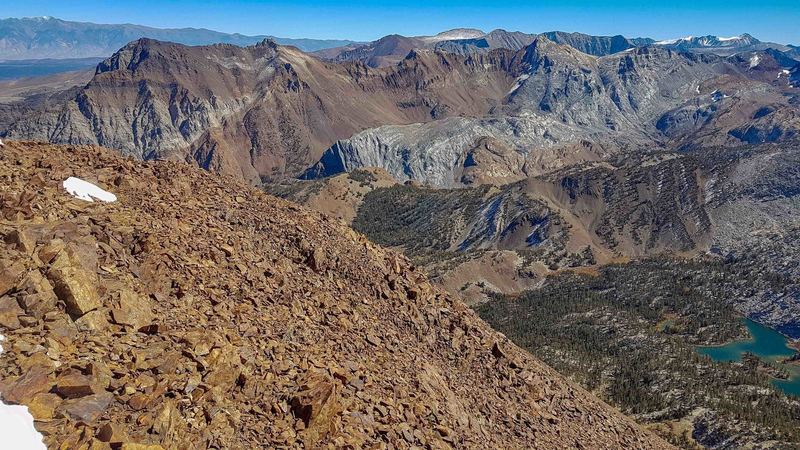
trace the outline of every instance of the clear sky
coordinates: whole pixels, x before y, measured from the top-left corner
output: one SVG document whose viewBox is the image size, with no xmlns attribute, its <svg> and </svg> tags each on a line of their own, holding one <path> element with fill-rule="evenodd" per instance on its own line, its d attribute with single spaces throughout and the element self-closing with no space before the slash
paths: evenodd
<svg viewBox="0 0 800 450">
<path fill-rule="evenodd" d="M 709 34 L 731 36 L 747 32 L 760 39 L 782 43 L 800 44 L 800 0 L 661 0 L 657 2 L 629 0 L 578 1 L 574 0 L 523 1 L 463 0 L 459 1 L 369 0 L 330 0 L 325 2 L 304 0 L 218 0 L 214 1 L 170 0 L 137 0 L 115 1 L 89 0 L 5 0 L 0 13 L 3 17 L 52 16 L 64 19 L 102 23 L 133 23 L 158 27 L 200 27 L 246 34 L 267 34 L 281 37 L 344 38 L 358 40 L 372 40 L 387 34 L 422 35 L 458 27 L 473 27 L 489 31 L 496 28 L 526 32 L 561 31 L 578 31 L 591 34 L 621 34 L 631 37 L 645 36 L 660 39 Z"/>
</svg>

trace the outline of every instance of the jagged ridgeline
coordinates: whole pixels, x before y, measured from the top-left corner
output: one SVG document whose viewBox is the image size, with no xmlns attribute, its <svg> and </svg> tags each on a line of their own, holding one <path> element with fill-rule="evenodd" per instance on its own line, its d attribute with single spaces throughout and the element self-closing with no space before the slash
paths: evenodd
<svg viewBox="0 0 800 450">
<path fill-rule="evenodd" d="M 3 251 L 0 261 L 0 321 L 5 337 L 0 367 L 2 401 L 28 406 L 49 448 L 133 448 L 134 443 L 173 448 L 333 447 L 526 448 L 602 447 L 607 448 L 665 448 L 669 446 L 491 330 L 463 304 L 426 281 L 426 276 L 395 252 L 384 250 L 338 222 L 231 180 L 175 162 L 141 163 L 102 149 L 13 142 L 0 149 L 0 229 Z M 114 203 L 88 202 L 72 197 L 61 186 L 68 177 L 86 179 L 117 196 Z"/>
<path fill-rule="evenodd" d="M 506 33 L 485 51 L 456 51 L 451 47 L 465 40 L 492 38 L 464 29 L 461 34 L 432 39 L 391 37 L 389 48 L 373 42 L 376 49 L 402 48 L 402 55 L 389 64 L 368 65 L 373 57 L 322 58 L 267 40 L 245 48 L 224 44 L 193 47 L 144 39 L 131 42 L 100 64 L 90 82 L 45 102 L 31 98 L 12 109 L 11 117 L 0 122 L 8 138 L 45 140 L 57 143 L 100 144 L 143 159 L 176 159 L 258 183 L 299 176 L 310 178 L 366 167 L 381 167 L 400 180 L 411 179 L 443 187 L 480 183 L 505 183 L 634 150 L 686 149 L 701 146 L 735 146 L 791 139 L 798 131 L 796 69 L 786 65 L 795 60 L 778 50 L 758 49 L 728 57 L 673 49 L 671 45 L 558 33 L 523 37 Z"/>
</svg>

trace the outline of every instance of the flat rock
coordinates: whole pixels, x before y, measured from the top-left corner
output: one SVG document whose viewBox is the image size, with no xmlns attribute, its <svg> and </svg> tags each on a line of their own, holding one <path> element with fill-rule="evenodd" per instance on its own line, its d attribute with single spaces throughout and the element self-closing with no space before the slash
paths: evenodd
<svg viewBox="0 0 800 450">
<path fill-rule="evenodd" d="M 106 410 L 110 405 L 114 399 L 114 395 L 104 391 L 103 393 L 91 395 L 76 399 L 68 400 L 64 402 L 62 408 L 68 416 L 76 420 L 82 421 L 88 424 L 94 423 Z"/>
</svg>

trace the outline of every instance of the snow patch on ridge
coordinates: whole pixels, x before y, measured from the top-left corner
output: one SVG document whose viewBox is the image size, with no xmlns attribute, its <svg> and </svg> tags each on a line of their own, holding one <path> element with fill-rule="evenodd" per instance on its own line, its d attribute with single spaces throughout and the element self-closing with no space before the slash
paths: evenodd
<svg viewBox="0 0 800 450">
<path fill-rule="evenodd" d="M 115 202 L 118 198 L 113 194 L 93 184 L 78 178 L 70 177 L 63 182 L 63 187 L 68 193 L 79 199 L 92 202 L 96 199 L 102 202 Z"/>
<path fill-rule="evenodd" d="M 4 445 L 8 445 L 8 448 L 21 449 L 33 449 L 37 450 L 46 448 L 43 442 L 43 437 L 34 427 L 34 419 L 26 406 L 18 405 L 7 405 L 0 400 L 0 434 Z M 4 335 L 0 335 L 0 355 L 3 351 L 2 343 L 5 339 Z"/>
</svg>

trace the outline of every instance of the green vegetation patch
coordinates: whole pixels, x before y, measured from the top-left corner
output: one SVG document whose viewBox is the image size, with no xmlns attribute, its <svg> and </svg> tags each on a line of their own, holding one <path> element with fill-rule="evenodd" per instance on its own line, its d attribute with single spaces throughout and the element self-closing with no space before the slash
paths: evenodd
<svg viewBox="0 0 800 450">
<path fill-rule="evenodd" d="M 749 280 L 744 268 L 719 261 L 681 261 L 655 259 L 628 264 L 607 266 L 596 276 L 565 274 L 549 278 L 544 286 L 515 298 L 496 296 L 489 302 L 476 307 L 476 311 L 491 325 L 562 373 L 574 379 L 618 407 L 646 422 L 656 422 L 686 418 L 696 408 L 706 408 L 709 412 L 695 420 L 695 440 L 710 447 L 728 437 L 735 437 L 740 443 L 773 439 L 796 443 L 800 442 L 800 403 L 774 389 L 763 365 L 749 360 L 738 363 L 717 363 L 695 352 L 695 345 L 721 343 L 747 335 L 730 299 L 760 282 L 774 284 L 773 289 L 780 289 L 783 280 Z M 686 445 L 686 437 L 674 439 L 679 445 Z"/>
</svg>

